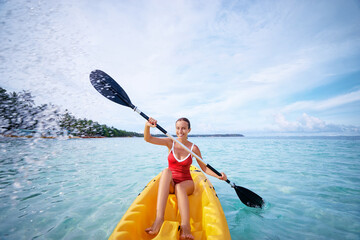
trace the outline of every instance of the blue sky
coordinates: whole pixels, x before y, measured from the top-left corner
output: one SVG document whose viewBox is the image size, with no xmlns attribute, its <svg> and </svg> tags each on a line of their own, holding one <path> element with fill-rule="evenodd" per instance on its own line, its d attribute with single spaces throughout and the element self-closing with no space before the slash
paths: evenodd
<svg viewBox="0 0 360 240">
<path fill-rule="evenodd" d="M 186 116 L 192 121 L 193 133 L 242 133 L 246 135 L 360 135 L 360 2 L 355 0 L 337 1 L 117 1 L 29 1 L 12 0 L 0 3 L 0 58 L 1 86 L 11 91 L 30 90 L 36 97 L 37 104 L 51 102 L 69 110 L 76 116 L 88 118 L 123 129 L 141 132 L 145 121 L 130 110 L 108 101 L 95 91 L 89 83 L 88 75 L 94 69 L 104 70 L 119 82 L 129 95 L 133 103 L 147 114 L 157 118 L 162 126 L 170 132 L 174 130 L 174 121 L 179 117 Z"/>
</svg>

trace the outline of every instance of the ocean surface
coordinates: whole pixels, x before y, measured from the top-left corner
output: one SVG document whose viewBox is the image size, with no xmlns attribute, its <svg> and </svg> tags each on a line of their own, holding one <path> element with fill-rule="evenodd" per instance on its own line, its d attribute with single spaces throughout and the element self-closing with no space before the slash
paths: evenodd
<svg viewBox="0 0 360 240">
<path fill-rule="evenodd" d="M 165 147 L 152 145 L 138 138 L 75 139 L 67 140 L 41 139 L 21 139 L 0 137 L 0 239 L 107 239 L 124 213 L 145 185 L 167 165 L 167 151 Z M 232 239 L 360 239 L 360 137 L 251 137 L 235 138 L 189 138 L 200 147 L 205 162 L 226 173 L 229 179 L 239 185 L 252 190 L 265 199 L 267 205 L 262 209 L 255 209 L 247 207 L 241 203 L 233 189 L 225 182 L 209 177 L 215 187 L 226 216 Z"/>
</svg>

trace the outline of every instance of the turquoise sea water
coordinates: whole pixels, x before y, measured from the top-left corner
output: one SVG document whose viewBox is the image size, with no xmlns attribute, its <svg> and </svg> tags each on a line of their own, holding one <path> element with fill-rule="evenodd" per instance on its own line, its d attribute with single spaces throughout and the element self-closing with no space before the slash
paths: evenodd
<svg viewBox="0 0 360 240">
<path fill-rule="evenodd" d="M 86 139 L 59 140 L 45 139 L 22 139 L 0 138 L 0 239 L 106 239 L 129 206 L 146 184 L 167 165 L 167 148 L 146 143 L 140 138 Z M 208 177 L 215 187 L 224 210 L 233 239 L 360 239 L 360 137 L 276 138 L 246 138 L 189 138 L 200 147 L 205 161 L 209 163 L 219 170 L 226 172 L 230 180 L 241 186 L 251 189 L 265 199 L 266 205 L 264 209 L 254 209 L 244 206 L 239 200 L 234 190 L 227 184 L 214 178 Z"/>
</svg>

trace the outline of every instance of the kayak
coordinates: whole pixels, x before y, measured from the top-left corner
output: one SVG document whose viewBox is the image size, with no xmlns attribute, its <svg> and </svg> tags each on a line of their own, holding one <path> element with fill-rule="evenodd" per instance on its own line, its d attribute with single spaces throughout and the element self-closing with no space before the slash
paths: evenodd
<svg viewBox="0 0 360 240">
<path fill-rule="evenodd" d="M 155 219 L 156 213 L 156 206 L 158 185 L 161 174 L 160 173 L 146 185 L 142 192 L 137 197 L 123 216 L 110 236 L 108 240 L 142 240 L 140 239 L 166 240 L 179 239 L 180 235 L 180 215 L 178 210 L 176 197 L 175 194 L 169 194 L 165 212 L 164 222 L 158 234 L 154 237 L 146 233 L 145 229 L 151 226 Z M 226 240 L 231 239 L 227 222 L 220 202 L 212 184 L 198 168 L 191 166 L 190 170 L 195 186 L 193 194 L 189 196 L 190 214 L 190 222 L 192 234 L 196 240 Z"/>
</svg>

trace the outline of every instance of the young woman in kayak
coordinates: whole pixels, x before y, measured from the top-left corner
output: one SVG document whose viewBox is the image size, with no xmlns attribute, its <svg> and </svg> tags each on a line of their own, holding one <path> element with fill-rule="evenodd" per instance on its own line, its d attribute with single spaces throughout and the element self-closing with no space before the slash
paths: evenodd
<svg viewBox="0 0 360 240">
<path fill-rule="evenodd" d="M 150 131 L 150 127 L 156 127 L 157 121 L 150 117 L 147 123 L 146 121 L 144 132 L 144 140 L 153 144 L 166 146 L 169 150 L 168 161 L 169 167 L 162 171 L 159 184 L 156 211 L 156 218 L 152 226 L 144 230 L 151 235 L 157 235 L 164 221 L 165 209 L 169 193 L 175 193 L 178 202 L 178 206 L 181 218 L 181 232 L 180 239 L 194 239 L 191 233 L 189 202 L 188 195 L 192 194 L 194 190 L 194 183 L 190 174 L 190 166 L 192 163 L 192 156 L 176 142 L 169 138 L 159 138 L 151 136 Z M 199 148 L 188 140 L 188 135 L 191 130 L 189 120 L 186 118 L 181 118 L 176 121 L 176 134 L 179 141 L 190 149 L 196 154 L 202 158 Z M 198 161 L 199 166 L 204 172 L 221 180 L 227 180 L 226 174 L 222 173 L 221 178 L 212 171 L 202 162 Z"/>
</svg>

